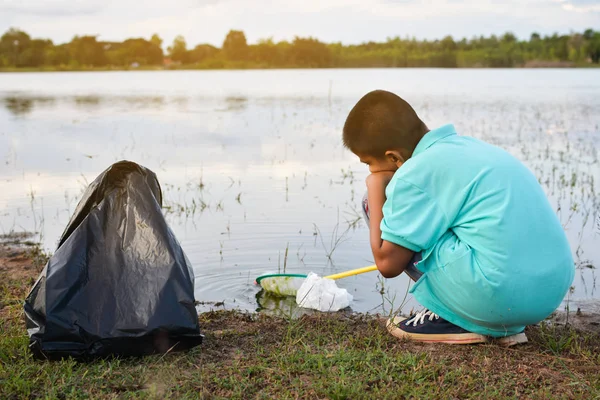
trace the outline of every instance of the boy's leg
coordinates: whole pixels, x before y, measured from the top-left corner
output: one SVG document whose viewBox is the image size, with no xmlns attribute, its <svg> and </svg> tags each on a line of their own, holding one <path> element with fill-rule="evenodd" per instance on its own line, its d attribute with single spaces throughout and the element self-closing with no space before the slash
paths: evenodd
<svg viewBox="0 0 600 400">
<path fill-rule="evenodd" d="M 419 278 L 423 275 L 422 272 L 417 269 L 415 265 L 422 259 L 422 253 L 415 253 L 413 257 L 406 267 L 404 271 L 412 280 L 416 282 Z M 364 194 L 361 204 L 361 208 L 363 212 L 363 216 L 365 219 L 368 227 L 370 227 L 369 221 L 370 221 L 369 215 L 370 217 L 368 202 L 367 193 Z"/>
<path fill-rule="evenodd" d="M 441 318 L 436 314 L 426 309 L 408 318 L 404 318 L 399 316 L 390 318 L 386 325 L 389 332 L 396 337 L 409 339 L 424 342 L 431 342 L 455 344 L 468 344 L 488 342 L 491 339 L 485 336 L 467 331 Z M 422 258 L 422 253 L 415 253 L 415 255 L 406 267 L 404 272 L 415 282 L 423 275 L 415 266 Z M 527 337 L 524 332 L 516 335 L 506 337 L 494 340 L 499 344 L 503 346 L 510 346 L 527 342 Z M 369 227 L 369 209 L 368 205 L 367 194 L 364 195 L 361 206 L 363 215 Z"/>
</svg>

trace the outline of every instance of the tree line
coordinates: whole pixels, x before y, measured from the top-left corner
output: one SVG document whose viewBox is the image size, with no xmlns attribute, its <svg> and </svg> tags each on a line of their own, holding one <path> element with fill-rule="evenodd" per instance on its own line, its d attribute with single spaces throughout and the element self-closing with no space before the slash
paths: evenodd
<svg viewBox="0 0 600 400">
<path fill-rule="evenodd" d="M 183 36 L 177 36 L 165 53 L 162 39 L 155 33 L 150 39 L 133 38 L 120 42 L 99 41 L 97 36 L 75 36 L 69 43 L 57 44 L 47 39 L 35 39 L 20 29 L 11 28 L 0 37 L 0 68 L 7 69 L 31 68 L 66 70 L 105 68 L 124 69 L 146 67 L 192 68 L 218 69 L 223 68 L 332 68 L 401 67 L 487 67 L 568 66 L 598 65 L 600 61 L 600 32 L 588 29 L 583 32 L 564 35 L 555 34 L 543 36 L 533 32 L 528 40 L 519 40 L 512 32 L 500 36 L 478 37 L 456 40 L 450 35 L 440 40 L 418 40 L 414 38 L 389 38 L 384 42 L 369 42 L 356 45 L 344 45 L 340 43 L 325 43 L 311 37 L 276 42 L 271 39 L 260 40 L 255 44 L 248 44 L 244 32 L 235 30 L 229 32 L 220 48 L 209 44 L 200 44 L 190 48 Z"/>
</svg>

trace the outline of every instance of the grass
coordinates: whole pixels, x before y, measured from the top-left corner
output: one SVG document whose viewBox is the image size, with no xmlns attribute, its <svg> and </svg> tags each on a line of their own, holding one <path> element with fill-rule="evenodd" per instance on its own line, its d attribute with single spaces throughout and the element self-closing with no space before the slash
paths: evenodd
<svg viewBox="0 0 600 400">
<path fill-rule="evenodd" d="M 400 341 L 387 334 L 382 320 L 372 316 L 339 313 L 306 315 L 298 319 L 283 319 L 261 314 L 250 314 L 233 311 L 208 312 L 200 315 L 201 328 L 206 337 L 202 345 L 187 352 L 152 356 L 140 359 L 113 359 L 84 363 L 67 360 L 57 362 L 37 361 L 30 356 L 22 312 L 22 300 L 39 272 L 43 258 L 36 252 L 37 265 L 30 258 L 31 252 L 5 250 L 0 255 L 0 399 L 46 398 L 51 399 L 87 398 L 101 399 L 226 398 L 327 398 L 331 399 L 362 398 L 504 398 L 508 397 L 590 399 L 600 396 L 600 342 L 597 334 L 583 334 L 568 328 L 545 326 L 528 328 L 530 343 L 514 349 L 504 349 L 493 344 L 472 346 L 431 345 Z M 20 274 L 13 273 L 18 266 Z"/>
</svg>

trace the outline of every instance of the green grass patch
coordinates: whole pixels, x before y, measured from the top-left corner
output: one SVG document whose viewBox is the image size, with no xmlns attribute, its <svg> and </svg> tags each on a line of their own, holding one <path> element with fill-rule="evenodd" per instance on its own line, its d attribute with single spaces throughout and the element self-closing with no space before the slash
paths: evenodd
<svg viewBox="0 0 600 400">
<path fill-rule="evenodd" d="M 337 399 L 458 398 L 572 398 L 590 399 L 600 397 L 600 340 L 597 334 L 583 334 L 567 328 L 545 326 L 528 328 L 529 343 L 513 349 L 506 349 L 493 344 L 466 346 L 421 344 L 397 340 L 386 332 L 383 320 L 371 316 L 336 314 L 318 314 L 293 320 L 231 311 L 211 312 L 200 315 L 201 327 L 206 338 L 202 345 L 186 352 L 138 358 L 101 360 L 84 364 L 70 360 L 50 362 L 33 359 L 29 351 L 21 303 L 34 277 L 11 279 L 0 258 L 0 399 L 69 399 L 73 398 L 108 399 L 220 398 L 267 399 L 323 398 Z"/>
</svg>

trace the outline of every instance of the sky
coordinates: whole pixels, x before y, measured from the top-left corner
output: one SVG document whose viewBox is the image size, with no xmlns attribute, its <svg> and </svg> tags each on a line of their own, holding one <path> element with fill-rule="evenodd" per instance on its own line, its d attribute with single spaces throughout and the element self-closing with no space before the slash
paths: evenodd
<svg viewBox="0 0 600 400">
<path fill-rule="evenodd" d="M 183 35 L 190 46 L 206 42 L 220 47 L 229 29 L 244 30 L 249 43 L 256 43 L 259 39 L 291 40 L 296 36 L 311 36 L 326 42 L 359 43 L 370 41 L 384 41 L 389 37 L 415 37 L 419 39 L 438 39 L 448 35 L 458 38 L 512 32 L 521 38 L 528 38 L 533 31 L 543 34 L 580 32 L 588 28 L 600 29 L 600 0 L 427 0 L 423 1 L 403 0 L 126 0 L 0 0 L 0 35 L 12 26 L 25 31 L 35 38 L 50 38 L 56 43 L 69 42 L 74 35 L 99 35 L 99 40 L 119 41 L 132 37 L 148 37 L 157 32 L 164 40 L 165 47 L 178 35 Z"/>
</svg>

